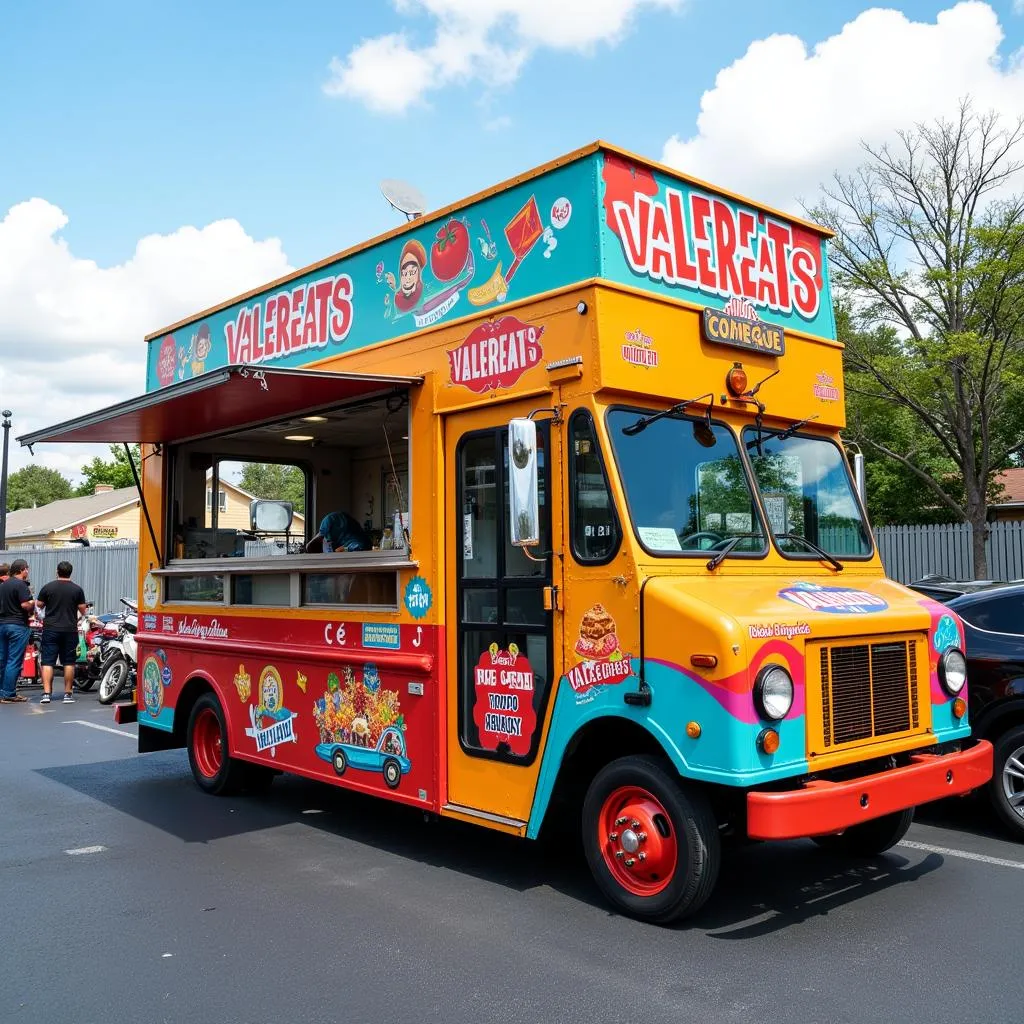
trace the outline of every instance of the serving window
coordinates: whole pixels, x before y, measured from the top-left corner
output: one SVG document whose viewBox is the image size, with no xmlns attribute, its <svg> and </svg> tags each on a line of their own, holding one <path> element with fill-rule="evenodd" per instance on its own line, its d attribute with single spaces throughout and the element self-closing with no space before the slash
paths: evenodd
<svg viewBox="0 0 1024 1024">
<path fill-rule="evenodd" d="M 168 446 L 168 486 L 165 600 L 263 606 L 344 605 L 386 608 L 398 607 L 397 567 L 407 556 L 411 535 L 408 394 L 398 393 L 314 411 L 206 439 Z"/>
</svg>

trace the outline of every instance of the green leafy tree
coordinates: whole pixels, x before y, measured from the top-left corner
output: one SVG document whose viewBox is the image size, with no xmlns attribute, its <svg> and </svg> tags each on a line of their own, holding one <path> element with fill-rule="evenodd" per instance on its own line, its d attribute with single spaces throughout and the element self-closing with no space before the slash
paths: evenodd
<svg viewBox="0 0 1024 1024">
<path fill-rule="evenodd" d="M 45 505 L 51 502 L 71 497 L 73 493 L 71 484 L 59 471 L 39 465 L 30 465 L 10 475 L 8 481 L 8 511 Z"/>
<path fill-rule="evenodd" d="M 971 524 L 975 575 L 986 576 L 987 509 L 994 475 L 1024 448 L 1024 196 L 1008 194 L 1022 163 L 1016 156 L 1024 139 L 1024 118 L 1006 128 L 996 114 L 977 115 L 965 101 L 955 121 L 939 120 L 899 133 L 897 144 L 865 149 L 869 161 L 850 177 L 836 176 L 823 205 L 812 214 L 836 233 L 830 249 L 836 285 L 849 302 L 856 328 L 845 339 L 849 392 L 887 406 L 896 423 L 886 436 L 860 435 L 868 448 L 903 467 L 955 517 Z"/>
<path fill-rule="evenodd" d="M 305 475 L 298 467 L 272 463 L 244 463 L 238 486 L 258 498 L 281 500 L 292 502 L 296 512 L 303 514 L 305 510 Z"/>
<path fill-rule="evenodd" d="M 105 484 L 117 488 L 134 486 L 134 480 L 128 458 L 123 446 L 111 445 L 109 449 L 112 456 L 111 461 L 106 461 L 97 456 L 80 469 L 83 479 L 76 492 L 80 496 L 93 494 L 97 484 Z M 136 469 L 141 470 L 141 458 L 140 447 L 137 443 L 131 447 Z"/>
</svg>

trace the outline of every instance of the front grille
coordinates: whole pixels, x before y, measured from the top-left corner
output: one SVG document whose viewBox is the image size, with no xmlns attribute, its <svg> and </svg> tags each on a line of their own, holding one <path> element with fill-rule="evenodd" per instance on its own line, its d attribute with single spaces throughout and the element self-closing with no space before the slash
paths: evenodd
<svg viewBox="0 0 1024 1024">
<path fill-rule="evenodd" d="M 915 730 L 921 725 L 917 686 L 917 655 L 915 643 L 902 640 L 839 646 L 823 646 L 820 651 L 820 668 L 823 744 L 825 749 Z"/>
</svg>

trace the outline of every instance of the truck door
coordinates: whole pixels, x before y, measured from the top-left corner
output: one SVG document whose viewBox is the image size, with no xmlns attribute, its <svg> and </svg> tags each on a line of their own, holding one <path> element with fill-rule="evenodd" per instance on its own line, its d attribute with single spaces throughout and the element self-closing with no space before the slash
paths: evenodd
<svg viewBox="0 0 1024 1024">
<path fill-rule="evenodd" d="M 555 609 L 561 570 L 562 528 L 561 440 L 558 427 L 539 417 L 537 421 L 540 545 L 526 552 L 510 543 L 508 421 L 527 414 L 538 404 L 506 403 L 487 410 L 456 414 L 446 421 L 447 564 L 453 568 L 447 608 L 448 682 L 448 808 L 513 828 L 528 820 L 550 714 L 552 689 L 560 675 L 561 617 Z"/>
</svg>

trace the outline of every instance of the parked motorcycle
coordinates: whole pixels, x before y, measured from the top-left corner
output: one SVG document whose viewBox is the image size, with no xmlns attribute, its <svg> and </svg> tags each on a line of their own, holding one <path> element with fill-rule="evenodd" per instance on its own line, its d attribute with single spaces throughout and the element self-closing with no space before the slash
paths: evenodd
<svg viewBox="0 0 1024 1024">
<path fill-rule="evenodd" d="M 122 616 L 114 617 L 111 622 L 95 616 L 90 613 L 80 624 L 79 630 L 82 641 L 80 645 L 80 654 L 76 667 L 74 682 L 75 688 L 83 692 L 91 690 L 102 677 L 107 658 L 110 653 L 110 642 L 118 637 L 118 624 Z"/>
<path fill-rule="evenodd" d="M 98 691 L 99 703 L 112 704 L 126 689 L 130 692 L 135 683 L 137 660 L 137 648 L 136 635 L 138 622 L 137 607 L 134 602 L 121 597 L 121 602 L 127 610 L 118 624 L 117 637 L 108 641 Z"/>
</svg>

